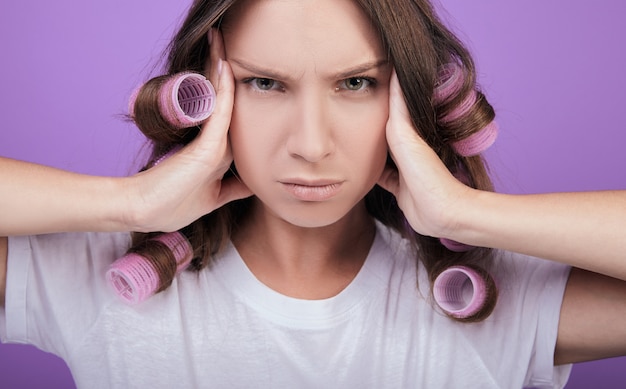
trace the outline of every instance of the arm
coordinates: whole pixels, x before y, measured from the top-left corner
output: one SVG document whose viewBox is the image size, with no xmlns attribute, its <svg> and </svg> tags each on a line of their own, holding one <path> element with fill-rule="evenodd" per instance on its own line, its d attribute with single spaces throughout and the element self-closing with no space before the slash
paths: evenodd
<svg viewBox="0 0 626 389">
<path fill-rule="evenodd" d="M 387 136 L 390 152 L 399 170 L 386 169 L 378 183 L 394 195 L 414 230 L 425 235 L 448 238 L 467 244 L 508 250 L 553 260 L 626 280 L 626 191 L 565 193 L 534 195 L 509 195 L 480 191 L 467 187 L 454 178 L 435 153 L 414 131 L 395 74 L 390 85 L 390 112 L 387 127 Z"/>
<path fill-rule="evenodd" d="M 474 191 L 466 200 L 466 204 L 457 216 L 455 227 L 446 233 L 451 239 L 474 245 L 499 248 L 557 261 L 614 277 L 626 280 L 626 191 L 562 193 L 531 195 L 507 195 Z"/>
<path fill-rule="evenodd" d="M 39 165 L 4 158 L 0 158 L 0 215 L 0 235 L 12 235 L 77 230 L 121 230 L 128 227 L 123 219 L 124 206 L 128 206 L 124 197 L 123 180 L 119 179 L 81 175 Z"/>
<path fill-rule="evenodd" d="M 4 301 L 6 281 L 7 238 L 2 236 L 70 231 L 175 231 L 229 202 L 250 196 L 252 192 L 236 177 L 222 179 L 232 162 L 228 133 L 234 98 L 234 80 L 228 64 L 219 62 L 224 56 L 221 37 L 211 46 L 210 80 L 217 90 L 216 107 L 211 117 L 204 123 L 199 135 L 185 148 L 156 166 L 131 177 L 119 178 L 97 177 L 77 174 L 33 164 L 0 158 L 0 247 L 0 304 Z"/>
<path fill-rule="evenodd" d="M 555 365 L 587 361 L 626 355 L 626 327 L 624 323 L 626 316 L 626 282 L 580 269 L 572 269 L 566 288 L 561 309 L 554 360 Z"/>
<path fill-rule="evenodd" d="M 7 263 L 8 249 L 8 239 L 5 237 L 0 237 L 0 306 L 4 307 L 5 302 L 6 280 Z"/>
<path fill-rule="evenodd" d="M 219 58 L 225 58 L 220 37 L 211 47 L 210 79 L 217 92 L 216 107 L 211 117 L 204 123 L 199 136 L 181 151 L 154 167 L 131 177 L 117 178 L 87 176 L 33 164 L 0 158 L 0 236 L 68 231 L 169 231 L 178 229 L 231 201 L 252 195 L 246 186 L 235 178 L 223 180 L 224 173 L 228 171 L 232 162 L 228 133 L 234 97 L 234 83 L 232 73 L 227 63 L 219 64 Z"/>
<path fill-rule="evenodd" d="M 436 155 L 416 133 L 412 127 L 395 74 L 390 87 L 390 113 L 387 131 L 388 146 L 399 170 L 386 169 L 378 183 L 394 194 L 411 225 L 416 231 L 425 235 L 448 238 L 472 245 L 498 248 L 550 259 L 578 267 L 572 270 L 564 293 L 554 357 L 555 365 L 626 355 L 626 282 L 626 222 L 626 191 L 570 193 L 516 196 L 478 191 L 464 185 L 454 178 Z"/>
</svg>

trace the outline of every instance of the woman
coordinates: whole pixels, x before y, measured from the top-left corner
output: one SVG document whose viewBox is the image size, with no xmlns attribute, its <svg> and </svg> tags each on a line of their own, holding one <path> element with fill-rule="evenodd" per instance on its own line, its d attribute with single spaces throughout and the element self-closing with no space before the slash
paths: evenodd
<svg viewBox="0 0 626 389">
<path fill-rule="evenodd" d="M 112 301 L 95 286 L 94 301 L 104 303 L 109 320 L 120 321 L 142 347 L 153 355 L 155 367 L 166 361 L 178 364 L 174 371 L 189 369 L 194 374 L 183 374 L 189 385 L 210 382 L 229 386 L 237 379 L 280 386 L 281 380 L 319 385 L 327 381 L 340 386 L 359 384 L 378 386 L 428 385 L 437 386 L 480 385 L 498 387 L 540 384 L 542 379 L 558 384 L 564 379 L 559 369 L 546 373 L 545 366 L 551 365 L 553 346 L 532 346 L 545 335 L 554 345 L 560 295 L 567 279 L 567 268 L 515 257 L 501 267 L 489 263 L 483 249 L 478 251 L 500 283 L 501 301 L 491 317 L 476 325 L 457 324 L 435 312 L 432 305 L 415 290 L 415 256 L 405 240 L 373 221 L 363 198 L 377 182 L 392 192 L 415 230 L 430 235 L 458 238 L 448 229 L 429 222 L 422 226 L 412 198 L 420 193 L 422 172 L 412 169 L 417 159 L 428 161 L 450 189 L 442 194 L 467 191 L 445 174 L 411 128 L 432 108 L 415 102 L 429 100 L 436 80 L 437 61 L 420 63 L 423 71 L 401 66 L 402 47 L 391 48 L 392 62 L 386 57 L 385 38 L 380 40 L 365 11 L 350 2 L 284 3 L 267 1 L 238 3 L 221 22 L 225 47 L 217 30 L 211 34 L 210 78 L 217 87 L 218 107 L 198 137 L 181 152 L 131 180 L 108 181 L 123 198 L 130 192 L 118 190 L 120 184 L 140 188 L 147 205 L 156 197 L 166 212 L 124 213 L 101 206 L 93 196 L 83 203 L 74 201 L 64 217 L 45 222 L 28 222 L 7 234 L 75 230 L 132 230 L 149 231 L 178 229 L 199 216 L 238 198 L 255 195 L 233 232 L 231 246 L 216 255 L 228 257 L 214 264 L 212 287 L 225 279 L 237 291 L 239 282 L 289 309 L 279 312 L 244 293 L 229 302 L 256 308 L 237 310 L 225 300 L 205 300 L 189 276 L 136 311 Z M 556 349 L 557 363 L 622 353 L 623 347 L 611 339 L 592 339 L 596 348 L 582 347 L 585 355 L 576 354 L 579 341 L 587 341 L 576 332 L 585 321 L 572 316 L 568 297 L 579 291 L 582 283 L 599 277 L 574 271 L 566 289 Z M 376 311 L 361 310 L 358 319 L 379 319 L 388 332 L 360 332 L 356 343 L 344 338 L 369 321 L 344 321 L 347 310 L 330 333 L 320 332 L 320 317 L 329 326 L 328 307 L 351 307 L 362 300 L 372 307 L 398 308 L 394 315 L 372 316 Z M 101 341 L 110 353 L 126 349 L 119 334 L 100 332 L 106 325 L 86 334 L 76 346 L 77 353 Z M 109 376 L 100 378 L 104 385 L 144 385 L 154 378 L 162 385 L 164 376 L 131 377 L 116 368 L 108 352 Z M 109 247 L 108 257 L 120 256 L 126 242 L 118 235 L 88 236 L 95 247 Z M 475 342 L 486 339 L 502 339 L 507 331 L 527 337 L 494 359 L 497 340 L 484 348 Z M 450 166 L 463 161 L 472 179 L 481 178 L 479 159 L 458 159 L 449 148 L 440 152 Z M 175 338 L 183 324 L 180 319 L 156 320 L 173 305 L 179 307 L 183 323 L 191 316 L 205 325 L 185 328 L 182 339 Z M 235 100 L 229 135 L 238 175 L 222 180 L 231 163 L 227 134 L 233 91 Z M 32 244 L 49 249 L 59 242 L 83 244 L 85 238 L 63 235 Z M 82 355 L 76 379 L 80 383 L 94 377 L 89 367 L 104 361 L 88 360 Z M 408 95 L 406 108 L 392 68 L 396 69 L 407 90 L 409 79 L 417 82 L 414 95 Z M 513 326 L 513 319 L 538 320 L 542 313 L 551 316 L 531 331 Z M 180 196 L 171 191 L 181 181 L 188 181 L 180 190 L 194 199 L 167 205 L 163 193 L 177 202 Z M 444 248 L 432 239 L 420 238 L 423 253 L 443 253 Z M 395 247 L 398 271 L 391 271 L 380 253 Z M 515 275 L 530 280 L 527 269 L 539 269 L 532 285 L 518 290 Z M 536 302 L 548 297 L 546 304 L 532 311 L 530 319 L 521 313 L 530 308 L 516 298 Z M 605 297 L 623 295 L 623 283 L 612 281 Z M 381 270 L 394 284 L 382 289 L 374 276 Z M 500 364 L 527 359 L 528 368 L 512 370 Z M 599 297 L 584 292 L 589 306 L 576 302 L 578 307 L 599 307 Z M 302 353 L 294 353 L 292 341 L 305 332 Z M 84 182 L 86 192 L 98 179 L 64 177 L 72 182 Z M 428 296 L 428 279 L 418 271 L 422 295 Z M 452 366 L 459 372 L 481 372 L 474 382 L 462 373 L 450 376 Z M 228 331 L 228 324 L 244 323 L 250 331 Z M 382 10 L 373 13 L 381 24 L 398 9 L 393 13 Z M 621 317 L 619 310 L 599 309 L 598 315 Z M 189 177 L 203 177 L 204 182 L 190 191 Z M 204 345 L 190 353 L 180 345 L 189 342 Z M 156 194 L 147 183 L 153 180 L 166 190 Z M 270 321 L 294 330 L 276 332 L 276 326 L 263 327 Z M 170 72 L 197 68 L 177 69 L 177 54 L 172 55 Z M 386 161 L 387 142 L 398 170 Z M 424 132 L 426 139 L 437 146 L 437 133 Z M 199 372 L 204 357 L 215 369 Z M 397 297 L 388 306 L 377 300 L 384 296 Z M 542 284 L 551 280 L 557 290 L 546 292 Z M 281 25 L 302 33 L 284 36 Z M 438 323 L 432 328 L 420 321 L 424 316 Z M 190 61 L 202 67 L 207 59 L 201 56 Z M 176 301 L 180 295 L 193 300 L 179 306 Z M 211 22 L 195 35 L 205 37 Z M 329 38 L 343 36 L 345 47 Z M 512 311 L 501 310 L 507 302 L 514 303 Z M 259 352 L 269 346 L 275 347 L 270 355 Z M 272 111 L 267 123 L 257 118 Z M 70 353 L 66 356 L 71 367 L 77 365 Z M 247 371 L 249 376 L 233 374 L 234 369 Z M 253 347 L 240 356 L 242 344 Z M 165 351 L 172 351 L 176 357 L 169 361 Z M 96 261 L 101 272 L 107 261 Z M 216 233 L 195 237 L 214 239 Z M 207 9 L 202 3 L 190 12 Z M 619 275 L 610 264 L 608 274 Z M 368 349 L 368 357 L 354 359 Z M 211 375 L 223 373 L 222 382 Z M 227 317 L 215 317 L 216 309 Z M 243 262 L 237 262 L 235 247 Z M 399 380 L 392 383 L 387 373 Z M 255 316 L 261 311 L 264 321 Z"/>
</svg>

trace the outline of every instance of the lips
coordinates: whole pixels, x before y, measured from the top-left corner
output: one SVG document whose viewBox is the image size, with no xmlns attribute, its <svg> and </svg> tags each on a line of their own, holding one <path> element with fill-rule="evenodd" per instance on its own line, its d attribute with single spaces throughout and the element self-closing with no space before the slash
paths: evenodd
<svg viewBox="0 0 626 389">
<path fill-rule="evenodd" d="M 280 182 L 284 189 L 295 198 L 302 201 L 316 202 L 328 200 L 335 196 L 341 191 L 342 181 L 322 180 L 311 181 L 299 180 L 295 180 L 286 180 Z"/>
</svg>

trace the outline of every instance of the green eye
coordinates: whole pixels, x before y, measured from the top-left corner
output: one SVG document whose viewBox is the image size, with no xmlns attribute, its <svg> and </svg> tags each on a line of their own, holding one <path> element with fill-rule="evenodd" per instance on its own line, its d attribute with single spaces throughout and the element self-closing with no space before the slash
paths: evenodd
<svg viewBox="0 0 626 389">
<path fill-rule="evenodd" d="M 343 86 L 346 90 L 355 91 L 359 91 L 367 88 L 371 86 L 372 82 L 370 79 L 363 77 L 351 77 L 342 81 Z"/>
<path fill-rule="evenodd" d="M 265 78 L 255 78 L 254 81 L 254 86 L 260 90 L 264 90 L 265 91 L 273 89 L 275 85 L 275 81 L 271 79 Z"/>
</svg>

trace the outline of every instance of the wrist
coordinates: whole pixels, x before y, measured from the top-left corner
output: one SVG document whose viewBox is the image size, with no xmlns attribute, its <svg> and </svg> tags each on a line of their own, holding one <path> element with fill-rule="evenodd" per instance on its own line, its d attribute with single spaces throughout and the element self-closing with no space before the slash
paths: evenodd
<svg viewBox="0 0 626 389">
<path fill-rule="evenodd" d="M 445 223 L 440 227 L 441 231 L 439 237 L 446 238 L 458 242 L 471 245 L 476 245 L 476 239 L 479 234 L 481 219 L 485 217 L 489 211 L 488 206 L 489 202 L 488 198 L 492 193 L 464 186 L 464 190 L 452 201 L 446 212 Z"/>
<path fill-rule="evenodd" d="M 115 179 L 116 193 L 117 198 L 110 210 L 110 218 L 115 228 L 125 231 L 148 232 L 147 225 L 147 212 L 141 189 L 142 185 L 140 178 L 141 174 L 128 177 L 124 177 Z"/>
<path fill-rule="evenodd" d="M 133 202 L 131 193 L 131 185 L 127 177 L 97 177 L 96 188 L 92 194 L 92 200 L 85 205 L 91 207 L 96 206 L 96 217 L 91 220 L 96 220 L 97 225 L 91 227 L 87 226 L 88 230 L 102 231 L 106 232 L 129 231 L 133 230 L 135 216 L 132 207 Z"/>
</svg>

